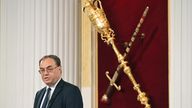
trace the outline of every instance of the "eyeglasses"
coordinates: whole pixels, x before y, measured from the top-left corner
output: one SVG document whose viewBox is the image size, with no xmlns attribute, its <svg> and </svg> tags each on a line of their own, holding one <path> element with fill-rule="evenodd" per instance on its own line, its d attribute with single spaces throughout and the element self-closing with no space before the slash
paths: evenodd
<svg viewBox="0 0 192 108">
<path fill-rule="evenodd" d="M 44 74 L 46 70 L 47 74 L 48 73 L 54 72 L 52 71 L 58 67 L 58 66 L 54 67 L 49 67 L 40 69 L 39 72 L 40 74 Z"/>
</svg>

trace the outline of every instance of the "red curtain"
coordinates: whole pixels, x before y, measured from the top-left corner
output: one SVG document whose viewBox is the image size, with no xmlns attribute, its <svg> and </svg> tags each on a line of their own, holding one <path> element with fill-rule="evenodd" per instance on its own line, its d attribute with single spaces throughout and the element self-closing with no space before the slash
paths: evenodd
<svg viewBox="0 0 192 108">
<path fill-rule="evenodd" d="M 146 6 L 149 6 L 149 10 L 144 22 L 140 29 L 135 41 L 132 46 L 130 51 L 126 59 L 129 63 L 129 65 L 132 69 L 132 73 L 137 82 L 141 85 L 141 90 L 147 93 L 152 108 L 168 108 L 169 104 L 168 99 L 168 1 L 166 0 L 101 0 L 103 8 L 105 12 L 111 27 L 115 33 L 115 43 L 122 55 L 125 51 L 124 42 L 129 42 L 132 35 L 139 21 Z M 98 103 L 99 108 L 144 108 L 137 99 L 138 93 L 133 90 L 133 85 L 130 81 L 127 75 L 121 70 L 120 78 L 116 84 L 121 85 L 122 89 L 119 93 L 116 89 L 112 96 L 109 104 L 105 104 L 101 102 L 101 97 L 105 92 L 109 84 L 109 81 L 105 75 L 105 71 L 109 71 L 109 75 L 112 77 L 118 65 L 117 58 L 111 46 L 107 45 L 99 36 L 98 43 L 98 69 L 98 92 L 99 98 Z"/>
</svg>

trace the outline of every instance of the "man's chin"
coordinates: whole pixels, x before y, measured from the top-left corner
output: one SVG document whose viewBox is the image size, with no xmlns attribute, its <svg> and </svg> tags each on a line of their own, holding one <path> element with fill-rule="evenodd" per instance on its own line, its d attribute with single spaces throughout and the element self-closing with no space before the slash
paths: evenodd
<svg viewBox="0 0 192 108">
<path fill-rule="evenodd" d="M 44 81 L 45 84 L 49 86 L 51 86 L 53 84 L 49 81 Z"/>
</svg>

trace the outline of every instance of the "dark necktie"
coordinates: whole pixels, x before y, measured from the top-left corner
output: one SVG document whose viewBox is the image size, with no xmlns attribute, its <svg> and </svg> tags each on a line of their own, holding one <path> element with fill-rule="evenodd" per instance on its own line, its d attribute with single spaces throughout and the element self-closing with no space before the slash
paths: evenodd
<svg viewBox="0 0 192 108">
<path fill-rule="evenodd" d="M 49 88 L 45 91 L 47 91 L 47 93 L 43 103 L 42 108 L 47 108 L 47 105 L 49 100 L 51 88 Z"/>
</svg>

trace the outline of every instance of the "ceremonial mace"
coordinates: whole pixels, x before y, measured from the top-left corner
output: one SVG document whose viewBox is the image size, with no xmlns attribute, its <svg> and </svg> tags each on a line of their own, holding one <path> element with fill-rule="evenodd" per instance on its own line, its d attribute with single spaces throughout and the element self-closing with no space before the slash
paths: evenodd
<svg viewBox="0 0 192 108">
<path fill-rule="evenodd" d="M 120 63 L 117 68 L 112 77 L 109 76 L 109 72 L 107 70 L 106 75 L 106 76 L 109 80 L 110 81 L 109 86 L 108 86 L 106 91 L 103 95 L 101 99 L 101 102 L 106 103 L 110 103 L 110 99 L 112 96 L 114 91 L 114 87 L 117 91 L 120 91 L 121 90 L 121 86 L 119 86 L 121 85 L 117 86 L 116 81 L 119 79 L 120 73 L 122 70 L 122 66 Z M 144 11 L 141 18 L 140 18 L 139 22 L 136 27 L 134 33 L 133 33 L 129 42 L 126 42 L 126 53 L 123 55 L 126 59 L 126 57 L 129 53 L 133 43 L 134 42 L 136 37 L 139 32 L 141 25 L 142 25 L 147 14 L 149 9 L 149 7 L 147 6 Z M 141 36 L 144 36 L 144 33 L 142 33 Z"/>
<path fill-rule="evenodd" d="M 133 89 L 138 92 L 137 100 L 141 102 L 141 104 L 145 105 L 145 108 L 151 108 L 150 104 L 148 102 L 149 100 L 147 96 L 146 97 L 146 93 L 141 91 L 140 86 L 136 81 L 132 74 L 131 69 L 127 64 L 128 62 L 126 61 L 124 56 L 120 53 L 115 44 L 114 39 L 115 39 L 114 36 L 115 36 L 114 32 L 110 27 L 109 23 L 107 19 L 101 4 L 101 1 L 99 0 L 95 0 L 92 4 L 92 2 L 87 0 L 85 1 L 85 5 L 83 9 L 86 13 L 87 13 L 90 20 L 95 27 L 97 31 L 101 34 L 101 39 L 109 45 L 111 45 L 117 57 L 118 61 L 122 67 L 122 68 L 124 72 L 129 78 L 131 81 L 133 85 Z M 97 5 L 98 3 L 98 7 Z"/>
</svg>

